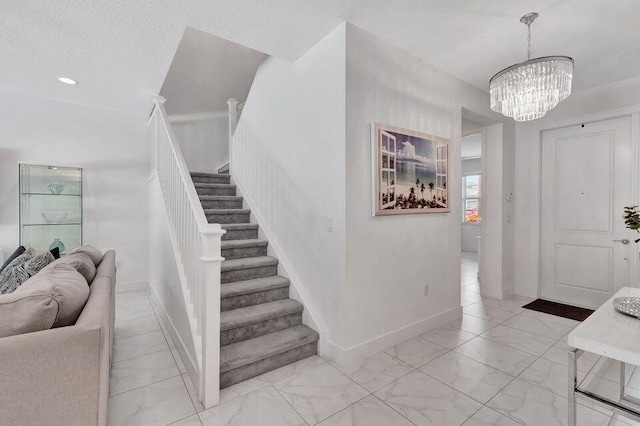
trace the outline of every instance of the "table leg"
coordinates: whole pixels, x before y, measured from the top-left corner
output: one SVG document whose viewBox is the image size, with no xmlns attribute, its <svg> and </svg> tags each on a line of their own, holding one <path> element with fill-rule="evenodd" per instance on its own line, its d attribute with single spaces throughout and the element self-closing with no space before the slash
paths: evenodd
<svg viewBox="0 0 640 426">
<path fill-rule="evenodd" d="M 620 400 L 625 399 L 625 389 L 626 363 L 622 361 L 620 363 Z"/>
<path fill-rule="evenodd" d="M 577 384 L 577 359 L 579 355 L 577 350 L 570 350 L 568 356 L 568 365 L 569 369 L 568 380 L 568 426 L 577 426 L 576 417 L 576 398 L 575 391 Z"/>
<path fill-rule="evenodd" d="M 626 363 L 621 361 L 620 364 L 620 400 L 628 401 L 635 405 L 640 406 L 640 399 L 626 394 Z M 632 371 L 633 374 L 633 368 Z"/>
</svg>

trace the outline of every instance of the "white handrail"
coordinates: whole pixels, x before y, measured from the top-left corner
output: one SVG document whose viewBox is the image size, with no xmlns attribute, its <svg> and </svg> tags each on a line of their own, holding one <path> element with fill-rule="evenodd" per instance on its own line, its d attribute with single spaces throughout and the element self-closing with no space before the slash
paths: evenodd
<svg viewBox="0 0 640 426">
<path fill-rule="evenodd" d="M 185 161 L 176 139 L 164 106 L 165 99 L 157 96 L 156 101 L 156 109 L 161 118 L 159 122 L 162 126 L 164 131 L 168 137 L 168 147 L 172 156 L 176 162 L 176 166 L 185 189 L 187 197 L 196 221 L 198 225 L 198 229 L 205 232 L 209 227 L 220 229 L 220 225 L 208 223 L 195 188 L 193 184 Z"/>
<path fill-rule="evenodd" d="M 180 282 L 190 322 L 198 370 L 195 379 L 200 401 L 207 408 L 218 404 L 219 399 L 220 325 L 220 266 L 222 260 L 221 253 L 221 237 L 225 232 L 219 224 L 212 224 L 208 222 L 170 123 L 164 105 L 165 98 L 156 97 L 153 111 L 149 124 L 153 156 L 152 165 L 156 172 L 161 186 L 180 277 Z"/>
</svg>

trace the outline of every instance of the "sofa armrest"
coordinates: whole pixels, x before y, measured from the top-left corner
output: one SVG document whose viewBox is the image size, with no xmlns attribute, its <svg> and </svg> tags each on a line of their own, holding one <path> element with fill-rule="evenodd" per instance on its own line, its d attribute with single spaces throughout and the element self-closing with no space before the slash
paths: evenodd
<svg viewBox="0 0 640 426">
<path fill-rule="evenodd" d="M 100 348 L 101 330 L 99 326 L 91 327 L 83 327 L 78 325 L 7 337 L 0 339 L 0 423 L 10 425 L 96 425 L 98 421 L 98 398 L 100 374 Z"/>
<path fill-rule="evenodd" d="M 98 272 L 90 287 L 90 296 L 80 316 L 75 325 L 86 328 L 99 327 L 102 331 L 100 353 L 101 358 L 99 371 L 100 375 L 99 393 L 98 426 L 106 425 L 108 409 L 109 383 L 109 376 L 112 358 L 114 319 L 115 313 L 114 309 L 115 263 L 114 251 L 108 251 L 99 267 Z"/>
</svg>

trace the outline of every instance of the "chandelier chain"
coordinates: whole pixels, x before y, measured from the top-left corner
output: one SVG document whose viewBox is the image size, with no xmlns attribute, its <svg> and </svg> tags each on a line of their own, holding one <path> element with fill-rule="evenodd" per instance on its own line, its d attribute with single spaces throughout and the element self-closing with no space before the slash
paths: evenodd
<svg viewBox="0 0 640 426">
<path fill-rule="evenodd" d="M 531 58 L 531 23 L 529 23 L 527 24 L 528 28 L 528 36 L 527 55 L 527 60 L 530 60 Z"/>
</svg>

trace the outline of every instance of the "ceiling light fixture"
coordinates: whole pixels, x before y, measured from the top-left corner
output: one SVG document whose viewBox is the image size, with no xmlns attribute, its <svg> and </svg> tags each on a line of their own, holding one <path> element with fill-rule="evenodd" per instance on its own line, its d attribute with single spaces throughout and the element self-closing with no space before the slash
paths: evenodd
<svg viewBox="0 0 640 426">
<path fill-rule="evenodd" d="M 571 94 L 571 88 L 574 63 L 572 57 L 562 56 L 548 56 L 531 59 L 531 24 L 540 14 L 533 12 L 525 15 L 519 20 L 528 26 L 528 38 L 527 61 L 513 65 L 495 74 L 490 80 L 490 103 L 491 109 L 517 121 L 527 121 L 536 119 L 543 116 Z"/>
<path fill-rule="evenodd" d="M 70 85 L 77 85 L 78 83 L 77 81 L 67 77 L 59 77 L 58 80 L 63 83 Z"/>
</svg>

